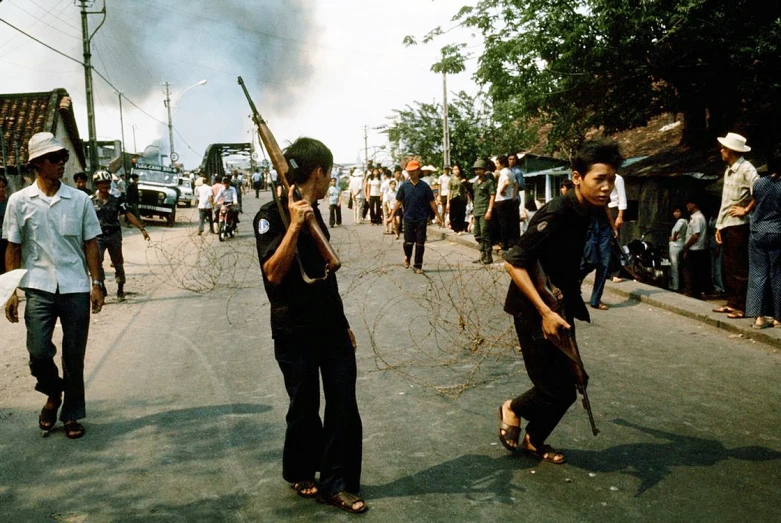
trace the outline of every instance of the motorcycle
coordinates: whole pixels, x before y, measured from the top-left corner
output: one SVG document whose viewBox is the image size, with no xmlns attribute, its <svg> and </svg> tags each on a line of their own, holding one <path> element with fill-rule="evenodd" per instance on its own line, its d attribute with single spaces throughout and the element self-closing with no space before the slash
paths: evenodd
<svg viewBox="0 0 781 523">
<path fill-rule="evenodd" d="M 658 247 L 645 240 L 645 232 L 640 239 L 634 239 L 621 248 L 623 268 L 636 280 L 666 289 L 670 272 L 670 261 L 666 251 L 662 247 Z"/>
<path fill-rule="evenodd" d="M 219 207 L 217 219 L 218 229 L 218 235 L 219 241 L 224 241 L 229 235 L 232 239 L 237 232 L 236 213 L 233 204 L 224 204 Z"/>
</svg>

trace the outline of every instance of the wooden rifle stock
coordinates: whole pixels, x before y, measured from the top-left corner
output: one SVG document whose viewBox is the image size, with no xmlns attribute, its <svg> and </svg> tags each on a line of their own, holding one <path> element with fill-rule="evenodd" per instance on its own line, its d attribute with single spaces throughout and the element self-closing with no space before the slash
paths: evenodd
<svg viewBox="0 0 781 523">
<path fill-rule="evenodd" d="M 288 177 L 290 169 L 282 151 L 266 123 L 262 118 L 249 94 L 241 76 L 238 76 L 238 83 L 242 88 L 251 108 L 253 121 L 257 127 L 259 136 L 269 155 L 271 161 L 278 175 L 278 179 L 284 188 L 285 194 L 289 194 L 290 184 Z M 335 272 L 342 266 L 338 256 L 321 229 L 313 213 L 308 213 L 305 218 L 307 226 L 315 242 L 317 249 L 325 261 L 327 272 Z M 296 189 L 296 194 L 300 200 L 300 195 Z"/>
<path fill-rule="evenodd" d="M 581 394 L 583 407 L 587 412 L 593 435 L 598 435 L 599 431 L 596 426 L 587 392 L 587 387 L 589 378 L 585 370 L 576 340 L 574 331 L 561 328 L 556 339 L 550 340 L 557 348 L 569 358 L 577 391 Z M 544 272 L 538 261 L 536 267 L 530 272 L 530 276 L 540 296 L 552 310 L 564 318 L 563 295 L 560 289 L 552 285 L 549 278 Z"/>
</svg>

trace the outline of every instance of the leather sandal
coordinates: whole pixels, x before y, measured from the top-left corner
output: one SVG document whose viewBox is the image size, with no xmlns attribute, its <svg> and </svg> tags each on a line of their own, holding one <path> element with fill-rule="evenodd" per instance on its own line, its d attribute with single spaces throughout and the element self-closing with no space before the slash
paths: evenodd
<svg viewBox="0 0 781 523">
<path fill-rule="evenodd" d="M 329 497 L 318 496 L 318 501 L 322 503 L 326 503 L 349 513 L 358 514 L 366 512 L 368 510 L 368 506 L 363 499 L 356 495 L 345 491 L 343 491 Z M 357 503 L 361 504 L 358 508 L 354 508 Z"/>
<path fill-rule="evenodd" d="M 520 439 L 521 427 L 519 426 L 513 426 L 506 424 L 503 420 L 502 406 L 500 406 L 498 412 L 500 423 L 498 435 L 501 443 L 509 452 L 516 452 L 518 449 L 518 444 Z M 510 444 L 514 442 L 514 445 Z"/>
<path fill-rule="evenodd" d="M 536 448 L 531 444 L 528 433 L 520 447 L 523 451 L 550 463 L 555 464 L 562 464 L 566 462 L 564 454 L 553 449 L 550 445 L 544 444 L 540 448 Z"/>
<path fill-rule="evenodd" d="M 39 428 L 43 431 L 51 431 L 56 423 L 58 410 L 62 403 L 62 400 L 55 402 L 47 401 L 47 402 L 42 409 L 39 416 Z"/>
<path fill-rule="evenodd" d="M 727 318 L 734 319 L 740 319 L 745 318 L 745 315 L 743 311 L 737 310 L 733 310 L 733 311 L 728 314 L 727 313 Z"/>
<path fill-rule="evenodd" d="M 318 496 L 319 492 L 318 488 L 315 482 L 310 480 L 292 483 L 290 487 L 295 490 L 298 495 L 304 498 L 313 498 Z"/>
<path fill-rule="evenodd" d="M 73 420 L 65 421 L 64 428 L 66 437 L 70 439 L 77 439 L 83 437 L 86 431 L 83 426 L 77 421 Z"/>
<path fill-rule="evenodd" d="M 736 310 L 726 305 L 724 306 L 718 307 L 713 309 L 713 312 L 720 313 L 731 313 L 735 311 Z"/>
</svg>

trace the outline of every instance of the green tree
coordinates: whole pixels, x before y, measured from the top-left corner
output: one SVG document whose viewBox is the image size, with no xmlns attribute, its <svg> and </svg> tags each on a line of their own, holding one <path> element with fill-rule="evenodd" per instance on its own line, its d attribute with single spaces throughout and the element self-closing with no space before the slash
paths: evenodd
<svg viewBox="0 0 781 523">
<path fill-rule="evenodd" d="M 774 141 L 780 137 L 778 100 L 781 93 L 781 30 L 778 2 L 755 0 L 478 0 L 474 6 L 464 6 L 452 19 L 481 33 L 485 46 L 479 58 L 476 80 L 485 87 L 492 104 L 508 103 L 520 109 L 523 117 L 551 123 L 550 142 L 562 149 L 576 148 L 588 129 L 597 127 L 609 133 L 645 124 L 650 117 L 666 111 L 682 113 L 684 120 L 683 143 L 696 146 L 711 146 L 713 136 L 737 127 Z M 424 38 L 428 42 L 444 32 L 438 27 Z M 454 53 L 464 49 L 446 46 L 452 61 Z"/>
</svg>

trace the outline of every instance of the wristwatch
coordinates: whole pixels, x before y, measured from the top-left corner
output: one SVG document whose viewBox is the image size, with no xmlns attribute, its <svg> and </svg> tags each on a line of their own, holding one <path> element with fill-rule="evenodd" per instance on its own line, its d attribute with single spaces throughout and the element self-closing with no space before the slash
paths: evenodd
<svg viewBox="0 0 781 523">
<path fill-rule="evenodd" d="M 92 286 L 97 286 L 101 287 L 103 283 L 102 281 L 98 280 L 92 280 Z"/>
</svg>

